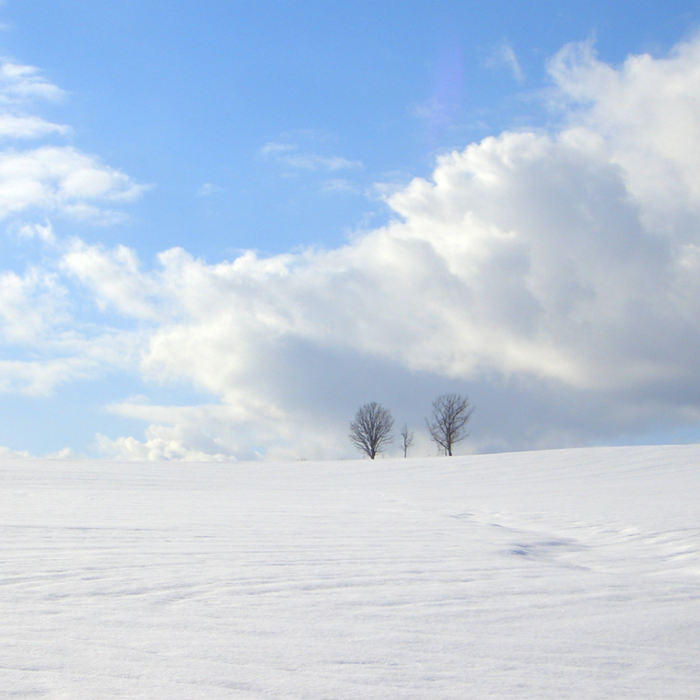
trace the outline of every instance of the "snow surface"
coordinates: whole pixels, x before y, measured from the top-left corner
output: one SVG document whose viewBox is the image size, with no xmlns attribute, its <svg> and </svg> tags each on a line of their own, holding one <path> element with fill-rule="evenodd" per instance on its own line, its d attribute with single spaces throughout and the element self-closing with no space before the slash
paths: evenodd
<svg viewBox="0 0 700 700">
<path fill-rule="evenodd" d="M 1 569 L 0 574 L 0 698 L 100 699 L 303 699 L 629 698 L 698 699 L 700 688 L 700 445 L 551 451 L 452 458 L 272 464 L 163 464 L 5 460 L 0 462 Z"/>
</svg>

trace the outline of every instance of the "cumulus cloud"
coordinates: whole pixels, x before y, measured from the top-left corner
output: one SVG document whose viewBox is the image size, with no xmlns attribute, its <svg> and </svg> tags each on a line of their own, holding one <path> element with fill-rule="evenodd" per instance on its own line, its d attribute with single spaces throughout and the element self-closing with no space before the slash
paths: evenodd
<svg viewBox="0 0 700 700">
<path fill-rule="evenodd" d="M 143 343 L 143 333 L 137 330 L 116 329 L 79 320 L 75 311 L 80 302 L 72 297 L 68 279 L 58 268 L 50 271 L 39 265 L 32 265 L 22 273 L 7 271 L 0 273 L 0 345 L 3 349 L 3 358 L 0 362 L 0 392 L 40 396 L 48 395 L 59 385 L 78 380 L 91 380 L 111 372 L 129 370 L 137 365 L 139 349 Z M 76 252 L 76 244 L 54 248 L 67 259 Z"/>
<path fill-rule="evenodd" d="M 16 232 L 19 238 L 28 239 L 38 239 L 48 245 L 55 245 L 56 239 L 51 221 L 46 220 L 44 224 L 36 223 L 23 223 L 19 222 L 10 229 Z"/>
<path fill-rule="evenodd" d="M 55 274 L 49 273 L 36 267 L 31 267 L 22 275 L 10 271 L 0 274 L 0 336 L 5 342 L 35 344 L 66 315 L 64 311 L 66 290 Z"/>
<path fill-rule="evenodd" d="M 169 461 L 173 460 L 182 461 L 205 462 L 212 461 L 216 462 L 235 461 L 233 457 L 227 454 L 215 451 L 218 447 L 215 442 L 205 445 L 210 451 L 201 451 L 188 446 L 179 437 L 182 430 L 178 428 L 169 428 L 153 425 L 146 430 L 146 439 L 141 442 L 132 437 L 121 437 L 113 440 L 101 434 L 96 435 L 96 448 L 104 457 L 115 460 L 140 461 Z M 194 442 L 201 441 L 201 436 L 196 436 Z"/>
<path fill-rule="evenodd" d="M 70 381 L 91 379 L 104 374 L 108 367 L 123 368 L 131 362 L 138 334 L 87 323 L 76 317 L 76 299 L 72 297 L 71 280 L 80 277 L 78 243 L 58 241 L 51 221 L 45 217 L 52 214 L 104 223 L 124 218 L 121 205 L 140 196 L 144 189 L 121 171 L 105 165 L 97 158 L 72 147 L 47 144 L 26 148 L 26 139 L 68 135 L 70 127 L 52 123 L 26 112 L 39 100 L 61 100 L 66 93 L 41 76 L 36 68 L 5 60 L 0 66 L 0 217 L 7 225 L 7 231 L 19 241 L 33 239 L 41 242 L 46 255 L 40 263 L 28 265 L 24 271 L 0 269 L 0 343 L 3 347 L 3 358 L 0 362 L 0 391 L 39 396 L 51 393 L 56 386 Z M 60 266 L 61 257 L 76 263 L 68 275 Z M 41 215 L 39 222 L 31 218 L 36 214 Z"/>
<path fill-rule="evenodd" d="M 4 446 L 0 446 L 0 459 L 4 460 L 9 459 L 36 459 L 36 457 L 27 451 L 15 451 Z M 48 454 L 44 457 L 48 459 L 67 460 L 84 459 L 84 455 L 74 453 L 70 448 L 64 448 L 56 452 Z"/>
<path fill-rule="evenodd" d="M 695 218 L 688 214 L 697 208 L 700 195 L 700 170 L 697 166 L 697 153 L 700 146 L 700 41 L 696 40 L 678 44 L 668 57 L 655 59 L 646 54 L 629 57 L 619 71 L 597 60 L 592 42 L 568 45 L 549 63 L 549 70 L 558 87 L 557 95 L 564 106 L 573 134 L 605 147 L 611 162 L 621 166 L 631 196 L 643 203 L 648 226 L 657 231 L 694 240 Z"/>
<path fill-rule="evenodd" d="M 14 451 L 6 447 L 2 446 L 0 448 L 0 459 L 25 459 L 33 457 L 29 452 L 23 451 Z"/>
<path fill-rule="evenodd" d="M 309 249 L 265 258 L 247 251 L 234 260 L 210 264 L 178 248 L 161 253 L 151 270 L 127 247 L 106 248 L 74 240 L 59 249 L 53 276 L 6 280 L 8 333 L 39 338 L 49 311 L 22 326 L 21 300 L 72 279 L 102 311 L 134 324 L 132 331 L 103 331 L 83 340 L 73 358 L 89 364 L 99 343 L 114 349 L 123 332 L 129 339 L 122 363 L 154 385 L 183 384 L 200 392 L 207 404 L 176 407 L 129 401 L 110 407 L 113 412 L 149 423 L 143 441 L 131 436 L 97 439 L 102 453 L 123 458 L 150 459 L 316 458 L 350 455 L 346 424 L 360 402 L 379 400 L 417 428 L 437 392 L 455 390 L 469 393 L 477 406 L 469 449 L 505 449 L 591 443 L 645 430 L 654 422 L 676 425 L 700 419 L 700 320 L 700 39 L 679 45 L 667 58 L 632 56 L 618 69 L 599 62 L 590 44 L 566 46 L 548 65 L 563 126 L 555 132 L 505 132 L 438 158 L 431 179 L 417 178 L 385 198 L 394 220 L 334 250 Z M 297 150 L 268 143 L 268 156 L 291 158 Z"/>
<path fill-rule="evenodd" d="M 370 400 L 379 367 L 392 367 L 396 380 L 410 384 L 413 377 L 446 378 L 483 394 L 486 381 L 518 396 L 524 411 L 536 395 L 539 409 L 516 439 L 508 425 L 482 425 L 482 440 L 512 446 L 587 439 L 586 429 L 605 431 L 604 422 L 634 431 L 660 411 L 686 420 L 697 412 L 690 387 L 698 388 L 699 368 L 693 348 L 700 342 L 700 241 L 696 122 L 700 112 L 700 47 L 696 40 L 663 60 L 632 56 L 619 71 L 598 62 L 589 45 L 567 47 L 550 64 L 551 75 L 569 108 L 567 125 L 557 133 L 504 133 L 439 158 L 431 180 L 417 179 L 386 199 L 397 220 L 338 249 L 262 258 L 248 252 L 232 262 L 209 265 L 178 249 L 162 254 L 158 271 L 142 273 L 126 259 L 121 265 L 139 290 L 154 284 L 161 291 L 152 313 L 166 305 L 172 320 L 154 329 L 140 362 L 143 375 L 161 381 L 186 380 L 203 391 L 220 397 L 229 421 L 248 433 L 251 445 L 294 445 L 299 452 L 300 435 L 314 434 L 321 449 L 338 450 L 345 427 L 333 411 L 342 402 L 318 385 L 320 376 L 330 377 L 338 393 L 353 394 L 347 387 L 358 382 Z M 572 423 L 567 426 L 552 420 L 555 405 L 570 407 Z M 651 187 L 651 174 L 673 173 L 673 186 Z M 577 417 L 584 430 L 576 432 L 576 401 L 588 415 Z M 134 314 L 144 314 L 132 299 Z M 97 298 L 109 292 L 95 288 Z"/>
<path fill-rule="evenodd" d="M 149 296 L 158 293 L 157 283 L 149 277 L 140 273 L 140 263 L 134 251 L 123 246 L 119 246 L 111 250 L 106 250 L 99 246 L 90 246 L 77 238 L 73 238 L 67 244 L 58 266 L 65 273 L 77 279 L 92 292 L 96 304 L 103 311 L 112 308 L 123 314 L 134 318 L 145 319 L 156 318 L 159 314 L 156 306 L 149 303 Z"/>
</svg>

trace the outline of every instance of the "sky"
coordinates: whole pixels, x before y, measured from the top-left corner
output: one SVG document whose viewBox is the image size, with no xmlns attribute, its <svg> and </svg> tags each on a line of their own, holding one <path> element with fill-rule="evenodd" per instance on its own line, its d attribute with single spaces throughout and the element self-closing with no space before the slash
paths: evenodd
<svg viewBox="0 0 700 700">
<path fill-rule="evenodd" d="M 424 427 L 434 397 L 449 391 L 468 395 L 475 409 L 462 453 L 576 446 L 700 441 L 700 9 L 693 2 L 285 2 L 23 1 L 0 6 L 0 453 L 18 455 L 195 460 L 348 458 L 356 455 L 346 433 L 359 405 L 377 400 L 416 433 L 413 456 L 435 454 Z"/>
</svg>

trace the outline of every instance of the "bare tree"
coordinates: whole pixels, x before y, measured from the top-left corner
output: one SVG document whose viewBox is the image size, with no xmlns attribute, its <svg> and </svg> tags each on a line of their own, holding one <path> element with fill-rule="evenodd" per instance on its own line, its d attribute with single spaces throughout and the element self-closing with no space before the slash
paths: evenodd
<svg viewBox="0 0 700 700">
<path fill-rule="evenodd" d="M 377 402 L 372 402 L 361 406 L 358 410 L 354 420 L 350 424 L 349 438 L 358 449 L 366 454 L 372 459 L 379 453 L 385 450 L 387 446 L 393 439 L 391 433 L 394 423 L 391 413 Z"/>
<path fill-rule="evenodd" d="M 426 421 L 432 440 L 443 450 L 446 455 L 452 456 L 453 445 L 468 436 L 465 427 L 474 409 L 473 407 L 469 407 L 468 398 L 457 394 L 445 394 L 437 398 L 433 403 L 433 422 Z"/>
<path fill-rule="evenodd" d="M 408 448 L 412 445 L 414 437 L 414 433 L 408 431 L 407 423 L 406 425 L 405 423 L 401 431 L 403 455 L 406 459 L 407 455 Z"/>
</svg>

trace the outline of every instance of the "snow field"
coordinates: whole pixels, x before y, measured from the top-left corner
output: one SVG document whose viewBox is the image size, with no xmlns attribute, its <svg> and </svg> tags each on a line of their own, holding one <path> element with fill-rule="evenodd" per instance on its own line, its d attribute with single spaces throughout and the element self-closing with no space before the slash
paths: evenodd
<svg viewBox="0 0 700 700">
<path fill-rule="evenodd" d="M 700 674 L 700 445 L 551 451 L 452 458 L 272 464 L 153 464 L 11 460 L 0 462 L 0 698 L 189 700 L 222 698 L 319 700 L 541 698 L 698 698 Z"/>
</svg>

